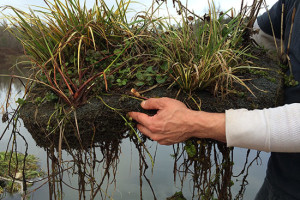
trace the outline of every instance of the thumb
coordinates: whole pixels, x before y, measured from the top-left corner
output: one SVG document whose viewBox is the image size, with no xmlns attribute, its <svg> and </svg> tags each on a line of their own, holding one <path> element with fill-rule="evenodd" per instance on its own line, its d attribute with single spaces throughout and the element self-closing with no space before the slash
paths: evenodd
<svg viewBox="0 0 300 200">
<path fill-rule="evenodd" d="M 158 110 L 163 108 L 164 106 L 164 102 L 163 98 L 151 98 L 147 100 L 146 100 L 141 103 L 141 107 L 144 109 L 149 110 L 153 109 Z"/>
</svg>

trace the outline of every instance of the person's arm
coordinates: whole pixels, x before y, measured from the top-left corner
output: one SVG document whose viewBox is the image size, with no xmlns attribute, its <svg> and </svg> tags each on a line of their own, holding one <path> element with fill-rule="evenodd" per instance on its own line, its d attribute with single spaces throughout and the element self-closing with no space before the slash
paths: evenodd
<svg viewBox="0 0 300 200">
<path fill-rule="evenodd" d="M 201 138 L 209 138 L 225 142 L 227 142 L 227 146 L 232 146 L 260 150 L 264 151 L 283 152 L 300 152 L 300 104 L 291 104 L 280 107 L 260 110 L 249 111 L 245 109 L 227 110 L 226 114 L 222 113 L 211 113 L 200 111 L 194 111 L 189 109 L 181 102 L 174 99 L 166 98 L 154 98 L 142 102 L 141 106 L 145 109 L 158 109 L 157 115 L 149 116 L 143 113 L 133 112 L 128 114 L 138 122 L 137 128 L 144 134 L 163 145 L 170 145 L 184 141 L 192 137 Z"/>
<path fill-rule="evenodd" d="M 249 111 L 245 109 L 230 110 L 226 111 L 226 134 L 227 146 L 232 146 L 260 150 L 270 152 L 268 151 L 277 152 L 300 152 L 300 104 L 292 104 L 274 108 Z"/>
<path fill-rule="evenodd" d="M 145 109 L 154 109 L 158 110 L 157 114 L 153 116 L 149 116 L 143 113 L 133 112 L 129 113 L 130 117 L 131 117 L 139 123 L 137 127 L 141 132 L 149 137 L 153 140 L 157 141 L 161 144 L 166 145 L 171 145 L 177 143 L 182 142 L 192 137 L 203 138 L 209 138 L 221 141 L 226 143 L 225 128 L 225 113 L 210 113 L 199 111 L 194 111 L 189 109 L 181 102 L 177 100 L 168 98 L 152 98 L 142 102 L 141 106 Z"/>
</svg>

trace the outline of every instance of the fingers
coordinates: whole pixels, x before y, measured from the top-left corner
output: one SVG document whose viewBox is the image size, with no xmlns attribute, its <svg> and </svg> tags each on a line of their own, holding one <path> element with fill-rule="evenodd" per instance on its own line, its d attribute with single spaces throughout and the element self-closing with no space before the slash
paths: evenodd
<svg viewBox="0 0 300 200">
<path fill-rule="evenodd" d="M 144 126 L 140 124 L 138 124 L 137 127 L 140 132 L 152 139 L 153 134 L 149 129 Z"/>
<path fill-rule="evenodd" d="M 152 133 L 148 128 L 140 124 L 138 124 L 137 127 L 141 133 L 142 133 L 153 140 L 158 142 L 159 144 L 164 145 L 171 145 L 175 143 L 170 141 L 169 141 L 165 135 Z"/>
<path fill-rule="evenodd" d="M 151 117 L 146 114 L 138 112 L 132 112 L 128 113 L 131 118 L 135 120 L 139 123 L 145 126 L 150 126 L 152 122 L 152 117 Z"/>
<path fill-rule="evenodd" d="M 169 142 L 164 140 L 163 141 L 159 141 L 157 142 L 161 145 L 165 145 L 167 146 L 175 144 L 177 144 L 173 142 Z"/>
<path fill-rule="evenodd" d="M 157 109 L 155 110 L 159 109 L 158 110 L 163 108 L 165 104 L 165 100 L 168 98 L 151 98 L 147 100 L 142 102 L 141 104 L 142 108 L 147 109 Z"/>
</svg>

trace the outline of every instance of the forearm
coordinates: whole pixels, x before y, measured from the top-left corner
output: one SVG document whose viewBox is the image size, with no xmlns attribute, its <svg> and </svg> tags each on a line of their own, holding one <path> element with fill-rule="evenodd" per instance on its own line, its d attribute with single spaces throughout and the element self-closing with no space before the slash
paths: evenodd
<svg viewBox="0 0 300 200">
<path fill-rule="evenodd" d="M 191 126 L 193 130 L 192 137 L 203 138 L 209 138 L 223 142 L 226 142 L 225 125 L 225 114 L 223 113 L 210 113 L 206 112 L 192 111 L 193 113 L 191 119 Z"/>
<path fill-rule="evenodd" d="M 230 110 L 226 111 L 226 138 L 228 146 L 233 146 L 254 149 L 265 151 L 280 152 L 300 152 L 300 104 L 291 104 L 280 107 L 268 109 L 250 111 L 244 110 L 246 109 Z"/>
</svg>

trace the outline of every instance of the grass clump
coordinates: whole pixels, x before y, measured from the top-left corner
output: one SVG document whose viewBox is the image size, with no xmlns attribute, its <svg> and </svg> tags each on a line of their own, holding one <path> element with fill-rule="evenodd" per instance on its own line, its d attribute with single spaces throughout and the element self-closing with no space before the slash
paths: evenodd
<svg viewBox="0 0 300 200">
<path fill-rule="evenodd" d="M 209 4 L 209 12 L 205 17 L 204 21 L 199 19 L 195 20 L 192 16 L 188 16 L 188 13 L 183 10 L 180 11 L 182 19 L 180 23 L 178 21 L 176 29 L 169 24 L 163 24 L 167 31 L 160 36 L 156 44 L 160 47 L 160 54 L 161 58 L 167 61 L 171 71 L 171 75 L 179 86 L 187 92 L 191 92 L 197 89 L 205 89 L 210 88 L 215 95 L 222 94 L 229 94 L 233 81 L 246 86 L 240 78 L 234 74 L 241 68 L 244 63 L 245 57 L 247 54 L 248 47 L 243 44 L 243 34 L 246 27 L 245 23 L 243 22 L 244 18 L 240 15 L 235 17 L 227 15 L 231 10 L 224 13 L 217 11 L 213 2 Z"/>
<path fill-rule="evenodd" d="M 31 56 L 36 70 L 34 74 L 34 80 L 48 86 L 62 99 L 68 104 L 75 107 L 85 102 L 90 91 L 101 85 L 107 90 L 108 88 L 109 80 L 118 85 L 125 85 L 126 83 L 118 78 L 114 81 L 113 73 L 118 72 L 122 75 L 121 69 L 132 56 L 130 49 L 132 45 L 137 41 L 136 37 L 145 29 L 145 25 L 137 26 L 140 21 L 128 22 L 126 15 L 130 1 L 121 0 L 118 4 L 116 9 L 110 9 L 103 0 L 96 0 L 93 9 L 87 9 L 85 2 L 82 6 L 79 0 L 71 0 L 64 3 L 59 0 L 50 1 L 44 0 L 48 7 L 37 10 L 30 9 L 30 13 L 26 13 L 13 7 L 9 7 L 14 11 L 16 17 L 9 17 L 10 21 L 14 28 L 10 29 L 22 43 L 25 49 L 27 54 Z"/>
</svg>

